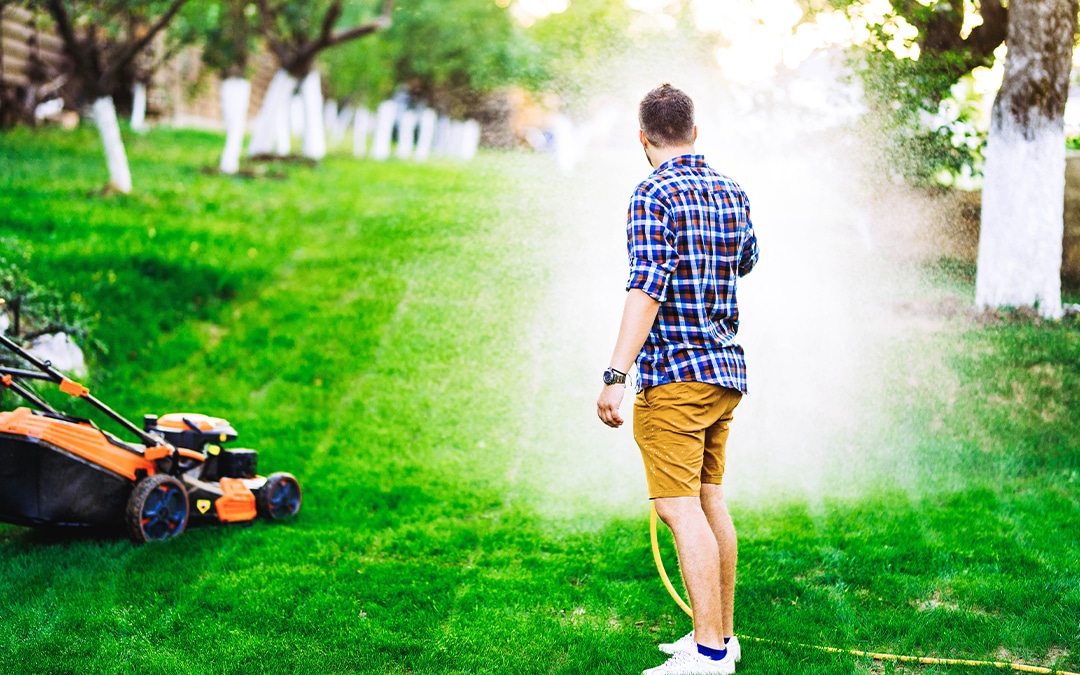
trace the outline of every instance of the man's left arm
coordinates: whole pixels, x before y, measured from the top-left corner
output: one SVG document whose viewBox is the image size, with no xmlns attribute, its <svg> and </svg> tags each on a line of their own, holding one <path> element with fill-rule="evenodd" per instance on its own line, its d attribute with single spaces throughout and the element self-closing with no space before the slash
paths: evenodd
<svg viewBox="0 0 1080 675">
<path fill-rule="evenodd" d="M 610 363 L 610 367 L 622 373 L 628 372 L 649 335 L 661 303 L 639 288 L 630 288 L 627 294 L 618 336 Z M 624 383 L 604 386 L 597 401 L 597 415 L 609 427 L 616 428 L 622 425 L 624 421 L 619 412 L 626 388 Z"/>
</svg>

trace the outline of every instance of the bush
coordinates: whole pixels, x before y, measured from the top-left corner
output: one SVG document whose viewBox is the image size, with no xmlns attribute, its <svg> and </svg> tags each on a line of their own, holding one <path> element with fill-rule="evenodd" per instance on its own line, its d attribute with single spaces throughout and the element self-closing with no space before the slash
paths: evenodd
<svg viewBox="0 0 1080 675">
<path fill-rule="evenodd" d="M 93 316 L 81 297 L 76 292 L 66 296 L 50 286 L 44 285 L 31 278 L 24 269 L 30 258 L 31 249 L 13 237 L 0 238 L 0 247 L 4 252 L 0 257 L 0 309 L 7 324 L 2 332 L 21 342 L 27 342 L 41 335 L 60 332 L 66 333 L 78 342 L 87 345 L 92 331 Z M 0 363 L 25 366 L 9 353 L 0 353 Z"/>
</svg>

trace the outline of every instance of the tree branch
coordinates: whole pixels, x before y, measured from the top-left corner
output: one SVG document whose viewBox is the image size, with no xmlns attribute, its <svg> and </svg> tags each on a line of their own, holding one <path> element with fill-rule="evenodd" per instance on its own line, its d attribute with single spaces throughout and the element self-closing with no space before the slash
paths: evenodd
<svg viewBox="0 0 1080 675">
<path fill-rule="evenodd" d="M 317 54 L 323 50 L 373 33 L 391 26 L 391 15 L 395 0 L 384 0 L 382 14 L 372 21 L 343 31 L 328 33 L 340 15 L 340 0 L 336 0 L 324 17 L 320 37 L 315 41 L 308 43 L 297 49 L 285 66 L 289 73 L 298 79 L 302 78 L 309 72 Z"/>
<path fill-rule="evenodd" d="M 112 61 L 101 76 L 101 83 L 103 90 L 108 91 L 111 87 L 113 77 L 120 71 L 141 51 L 151 42 L 154 38 L 173 18 L 187 0 L 174 0 L 169 8 L 147 32 L 142 38 L 129 42 Z"/>
<path fill-rule="evenodd" d="M 288 57 L 288 51 L 284 43 L 277 34 L 274 27 L 273 22 L 274 13 L 267 0 L 256 0 L 260 18 L 260 31 L 267 42 L 270 49 L 278 59 L 279 65 L 283 65 Z"/>
<path fill-rule="evenodd" d="M 392 13 L 394 4 L 394 0 L 384 0 L 382 11 L 379 17 L 371 22 L 334 34 L 327 46 L 334 46 L 359 38 L 377 31 L 389 28 L 392 23 Z"/>
<path fill-rule="evenodd" d="M 981 25 L 973 29 L 968 38 L 964 41 L 964 45 L 970 48 L 975 56 L 979 56 L 980 65 L 984 65 L 997 47 L 1005 41 L 1006 37 L 1008 21 L 1008 10 L 997 0 L 982 0 L 980 11 L 983 21 Z"/>
<path fill-rule="evenodd" d="M 55 23 L 68 55 L 71 59 L 74 68 L 89 96 L 95 99 L 102 95 L 100 84 L 100 70 L 95 55 L 89 53 L 76 35 L 73 22 L 62 0 L 49 0 L 47 6 L 48 11 Z"/>
<path fill-rule="evenodd" d="M 342 12 L 341 0 L 335 0 L 331 4 L 324 16 L 319 37 L 314 44 L 319 46 L 319 49 L 329 45 L 332 38 L 334 25 L 340 17 Z"/>
</svg>

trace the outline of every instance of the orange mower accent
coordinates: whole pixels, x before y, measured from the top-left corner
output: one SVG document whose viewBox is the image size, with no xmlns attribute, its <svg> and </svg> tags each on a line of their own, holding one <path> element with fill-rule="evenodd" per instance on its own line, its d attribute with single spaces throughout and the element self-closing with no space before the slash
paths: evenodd
<svg viewBox="0 0 1080 675">
<path fill-rule="evenodd" d="M 120 447 L 109 440 L 105 432 L 87 423 L 75 424 L 35 414 L 29 408 L 22 407 L 10 412 L 0 412 L 0 432 L 17 435 L 39 440 L 120 475 L 130 480 L 136 480 L 139 471 L 144 475 L 151 475 L 156 472 L 153 459 L 144 455 L 129 447 Z"/>
<path fill-rule="evenodd" d="M 224 495 L 216 500 L 215 506 L 219 519 L 224 522 L 236 522 L 253 520 L 257 515 L 255 495 L 247 487 L 242 480 L 234 478 L 221 478 L 219 482 Z"/>
<path fill-rule="evenodd" d="M 89 389 L 82 385 L 76 382 L 66 378 L 65 378 L 58 384 L 61 391 L 75 397 L 86 397 L 89 393 Z"/>
</svg>

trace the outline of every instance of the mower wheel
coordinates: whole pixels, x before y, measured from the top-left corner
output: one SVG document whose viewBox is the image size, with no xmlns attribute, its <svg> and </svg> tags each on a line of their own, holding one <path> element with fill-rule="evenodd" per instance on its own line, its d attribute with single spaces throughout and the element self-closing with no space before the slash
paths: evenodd
<svg viewBox="0 0 1080 675">
<path fill-rule="evenodd" d="M 295 477 L 288 473 L 280 472 L 268 475 L 266 484 L 260 489 L 256 491 L 256 504 L 259 515 L 270 520 L 284 519 L 293 516 L 299 511 L 302 499 L 301 489 Z"/>
<path fill-rule="evenodd" d="M 189 517 L 189 503 L 187 491 L 179 480 L 166 474 L 155 474 L 138 482 L 132 492 L 126 508 L 126 522 L 128 533 L 136 543 L 165 540 L 178 536 L 185 530 Z"/>
</svg>

